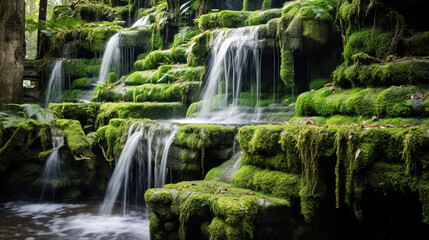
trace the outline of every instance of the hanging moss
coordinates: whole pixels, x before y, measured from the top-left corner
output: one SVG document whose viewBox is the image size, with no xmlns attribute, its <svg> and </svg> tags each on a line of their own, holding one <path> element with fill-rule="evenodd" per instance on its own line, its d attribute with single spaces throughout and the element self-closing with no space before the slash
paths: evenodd
<svg viewBox="0 0 429 240">
<path fill-rule="evenodd" d="M 294 75 L 295 77 L 294 67 L 293 56 L 291 51 L 283 48 L 281 50 L 281 61 L 280 72 L 280 76 L 285 85 L 289 88 L 294 86 Z"/>
</svg>

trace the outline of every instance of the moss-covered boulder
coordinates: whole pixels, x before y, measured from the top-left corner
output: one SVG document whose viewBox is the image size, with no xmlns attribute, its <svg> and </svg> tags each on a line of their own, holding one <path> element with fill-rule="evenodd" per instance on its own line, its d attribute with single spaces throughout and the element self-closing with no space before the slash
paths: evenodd
<svg viewBox="0 0 429 240">
<path fill-rule="evenodd" d="M 193 37 L 201 33 L 201 32 L 199 28 L 195 26 L 196 27 L 184 27 L 180 29 L 178 33 L 174 36 L 174 47 L 176 47 L 180 45 L 188 43 Z"/>
<path fill-rule="evenodd" d="M 183 83 L 163 84 L 146 84 L 138 87 L 134 90 L 133 95 L 133 102 L 145 102 L 149 101 L 166 102 L 177 102 L 190 103 L 198 100 L 199 96 L 200 86 L 200 82 L 181 82 Z"/>
<path fill-rule="evenodd" d="M 270 10 L 262 11 L 257 11 L 251 12 L 250 16 L 249 14 L 248 25 L 256 25 L 265 24 L 272 19 L 279 18 L 282 16 L 282 9 L 268 9 Z"/>
<path fill-rule="evenodd" d="M 361 55 L 354 55 L 356 62 L 356 64 L 350 66 L 342 65 L 337 68 L 333 73 L 334 81 L 344 87 L 361 87 L 368 86 L 372 87 L 398 85 L 426 85 L 429 81 L 429 60 L 425 59 L 411 58 L 395 60 L 384 63 L 377 62 L 373 63 L 360 63 L 362 60 Z"/>
<path fill-rule="evenodd" d="M 95 156 L 91 149 L 85 134 L 79 121 L 75 120 L 60 119 L 55 122 L 61 129 L 63 133 L 65 143 L 69 150 L 76 160 L 85 160 L 89 168 L 93 169 L 94 166 Z"/>
<path fill-rule="evenodd" d="M 203 33 L 204 31 L 216 28 L 232 28 L 243 27 L 247 25 L 247 20 L 251 12 L 243 11 L 237 11 L 225 10 L 218 13 L 211 13 L 204 15 L 200 15 L 198 26 Z"/>
<path fill-rule="evenodd" d="M 184 174 L 185 180 L 202 179 L 209 170 L 227 160 L 232 156 L 234 150 L 233 147 L 234 138 L 235 134 L 233 129 L 224 126 L 198 125 L 185 125 L 178 130 L 174 144 L 176 146 L 182 149 L 181 155 L 182 161 L 182 170 Z"/>
<path fill-rule="evenodd" d="M 98 76 L 100 70 L 101 64 L 102 59 L 96 58 L 92 59 L 70 59 L 64 60 L 65 68 L 65 75 L 72 78 L 73 79 L 82 78 L 86 78 L 96 76 Z M 82 84 L 82 86 L 86 86 L 86 82 L 85 85 Z M 73 83 L 76 84 L 78 83 Z"/>
<path fill-rule="evenodd" d="M 93 130 L 93 126 L 99 109 L 99 104 L 95 103 L 91 103 L 87 104 L 83 103 L 50 103 L 48 108 L 56 112 L 58 118 L 65 119 L 69 119 L 78 120 L 83 128 L 85 132 L 89 132 Z"/>
<path fill-rule="evenodd" d="M 97 129 L 101 126 L 107 125 L 111 119 L 116 118 L 139 118 L 162 119 L 179 118 L 184 116 L 186 111 L 186 107 L 179 103 L 104 103 L 100 105 L 99 112 L 96 119 L 95 125 Z"/>
<path fill-rule="evenodd" d="M 427 90 L 412 86 L 393 86 L 387 89 L 379 88 L 370 88 L 364 89 L 358 88 L 348 89 L 330 88 L 326 87 L 315 91 L 305 92 L 298 97 L 296 104 L 296 109 L 297 115 L 304 116 L 330 116 L 338 114 L 354 116 L 367 116 L 365 117 L 377 116 L 382 118 L 407 117 L 427 117 L 429 113 L 425 110 L 424 105 L 427 98 Z"/>
<path fill-rule="evenodd" d="M 288 221 L 288 201 L 281 199 L 270 197 L 243 189 L 235 188 L 227 184 L 201 181 L 202 182 L 184 182 L 173 185 L 167 185 L 162 189 L 151 189 L 146 192 L 145 199 L 150 209 L 154 214 L 151 220 L 150 227 L 151 239 L 178 239 L 178 235 L 182 239 L 252 239 L 276 239 L 290 227 L 294 227 Z M 271 225 L 272 231 L 268 233 L 260 231 Z"/>
<path fill-rule="evenodd" d="M 152 49 L 151 42 L 150 40 L 152 36 L 152 31 L 150 26 L 141 26 L 130 29 L 121 32 L 121 41 L 120 43 L 122 47 L 129 48 L 133 48 L 137 49 L 142 52 L 149 51 Z"/>
</svg>

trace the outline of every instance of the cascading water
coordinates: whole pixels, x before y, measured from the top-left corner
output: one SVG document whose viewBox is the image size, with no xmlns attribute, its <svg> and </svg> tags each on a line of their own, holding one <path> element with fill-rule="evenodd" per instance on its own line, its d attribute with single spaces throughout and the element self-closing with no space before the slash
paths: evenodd
<svg viewBox="0 0 429 240">
<path fill-rule="evenodd" d="M 52 193 L 54 199 L 54 194 L 57 187 L 60 182 L 63 178 L 64 174 L 62 170 L 61 161 L 59 151 L 61 147 L 64 143 L 64 140 L 61 131 L 58 129 L 52 129 L 52 144 L 55 149 L 48 157 L 43 168 L 42 173 L 39 179 L 42 184 L 42 189 L 40 199 L 40 201 L 44 201 L 43 200 L 47 191 Z"/>
<path fill-rule="evenodd" d="M 211 122 L 238 123 L 243 122 L 260 121 L 262 110 L 258 107 L 260 99 L 261 89 L 261 55 L 258 48 L 258 27 L 247 27 L 242 28 L 219 31 L 214 41 L 211 53 L 211 58 L 208 66 L 207 81 L 202 99 L 200 111 L 196 118 L 204 121 Z M 240 100 L 241 94 L 246 91 L 250 92 L 254 100 L 252 105 L 256 107 L 250 109 L 240 107 Z"/>
<path fill-rule="evenodd" d="M 48 104 L 52 102 L 61 102 L 62 100 L 62 91 L 64 88 L 64 79 L 65 81 L 64 75 L 63 62 L 60 58 L 54 61 L 53 71 L 52 69 L 45 95 L 45 107 L 48 107 Z"/>
<path fill-rule="evenodd" d="M 102 60 L 101 68 L 100 69 L 98 83 L 100 85 L 108 79 L 109 73 L 113 71 L 120 72 L 119 66 L 121 65 L 121 62 L 124 62 L 123 55 L 124 55 L 120 45 L 121 39 L 121 33 L 119 32 L 111 37 L 106 45 Z M 145 16 L 134 23 L 131 28 L 146 25 L 150 25 L 149 16 Z"/>
<path fill-rule="evenodd" d="M 116 201 L 119 195 L 122 195 L 122 213 L 125 214 L 129 193 L 130 175 L 134 161 L 137 171 L 135 177 L 136 193 L 144 194 L 147 189 L 154 187 L 161 187 L 165 184 L 167 176 L 167 159 L 169 150 L 178 129 L 177 126 L 166 123 L 148 123 L 146 124 L 135 124 L 130 127 L 127 140 L 120 156 L 117 164 L 108 184 L 104 201 L 100 208 L 99 213 L 105 215 L 111 215 Z M 140 199 L 141 196 L 136 195 L 136 199 Z"/>
</svg>

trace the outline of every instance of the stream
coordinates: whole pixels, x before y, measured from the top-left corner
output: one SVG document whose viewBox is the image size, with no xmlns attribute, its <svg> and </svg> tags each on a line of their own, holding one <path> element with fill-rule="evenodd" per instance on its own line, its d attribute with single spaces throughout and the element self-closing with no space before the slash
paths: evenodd
<svg viewBox="0 0 429 240">
<path fill-rule="evenodd" d="M 90 201 L 67 203 L 42 203 L 27 201 L 13 201 L 0 204 L 0 239 L 16 240 L 59 239 L 65 240 L 88 239 L 116 239 L 118 240 L 149 239 L 149 219 L 141 212 L 146 212 L 141 208 L 130 208 L 126 215 L 102 215 L 98 214 L 98 209 L 100 205 L 100 201 Z"/>
</svg>

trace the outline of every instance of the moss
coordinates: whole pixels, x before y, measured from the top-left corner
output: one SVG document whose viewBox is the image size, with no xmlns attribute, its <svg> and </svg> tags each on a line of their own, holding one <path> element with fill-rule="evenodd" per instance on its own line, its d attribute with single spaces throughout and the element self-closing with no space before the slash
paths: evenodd
<svg viewBox="0 0 429 240">
<path fill-rule="evenodd" d="M 76 160 L 81 160 L 81 159 L 90 161 L 92 165 L 95 163 L 91 160 L 95 160 L 95 156 L 92 152 L 90 146 L 88 142 L 85 134 L 79 121 L 73 120 L 60 119 L 55 122 L 62 130 L 65 142 Z"/>
<path fill-rule="evenodd" d="M 176 117 L 184 117 L 186 109 L 182 104 L 176 103 L 104 103 L 100 105 L 100 109 L 96 119 L 95 125 L 97 129 L 101 126 L 107 125 L 111 119 L 116 118 L 137 118 L 164 119 L 168 119 Z"/>
<path fill-rule="evenodd" d="M 247 25 L 247 20 L 251 12 L 243 11 L 237 11 L 226 10 L 216 13 L 211 13 L 200 16 L 199 22 L 198 26 L 203 33 L 204 31 L 216 28 L 234 28 L 243 27 Z"/>
<path fill-rule="evenodd" d="M 92 103 L 88 104 L 80 103 L 50 103 L 48 108 L 53 110 L 53 111 L 57 112 L 58 118 L 78 120 L 81 124 L 86 132 L 93 130 L 93 127 L 97 113 L 100 105 Z"/>
<path fill-rule="evenodd" d="M 281 59 L 280 72 L 280 76 L 286 87 L 293 87 L 294 85 L 294 75 L 295 77 L 294 67 L 293 56 L 291 51 L 283 48 L 281 50 Z"/>
<path fill-rule="evenodd" d="M 262 1 L 248 0 L 243 0 L 243 11 L 254 11 L 260 9 L 261 9 L 261 7 Z"/>
<path fill-rule="evenodd" d="M 168 57 L 169 55 L 169 51 L 164 51 L 156 50 L 158 51 L 154 51 L 150 52 L 148 56 L 142 60 L 139 60 L 134 63 L 134 70 L 139 71 L 143 71 L 147 70 L 156 69 L 163 64 L 168 63 L 169 61 Z"/>
<path fill-rule="evenodd" d="M 64 61 L 65 63 L 65 75 L 68 76 L 75 78 L 85 78 L 91 76 L 97 76 L 99 73 L 100 68 L 101 64 L 101 59 L 69 59 Z"/>
<path fill-rule="evenodd" d="M 188 49 L 186 45 L 182 45 L 175 47 L 170 50 L 169 55 L 170 62 L 175 64 L 180 63 L 186 63 L 187 61 L 187 53 Z"/>
<path fill-rule="evenodd" d="M 282 9 L 269 9 L 271 10 L 261 11 L 256 11 L 252 12 L 249 16 L 248 23 L 248 25 L 256 25 L 265 24 L 270 20 L 272 19 L 281 17 L 282 13 Z"/>
<path fill-rule="evenodd" d="M 210 51 L 210 38 L 211 34 L 210 31 L 206 31 L 194 37 L 189 44 L 191 45 L 189 53 L 188 51 L 188 56 L 187 63 L 189 67 L 193 67 L 200 66 L 204 65 L 205 58 L 207 57 Z"/>
<path fill-rule="evenodd" d="M 152 31 L 150 26 L 139 26 L 139 27 L 126 30 L 127 31 L 121 31 L 121 41 L 120 45 L 123 47 L 128 48 L 135 48 L 140 50 L 141 51 L 150 51 L 152 48 L 151 41 L 152 35 Z"/>
<path fill-rule="evenodd" d="M 204 148 L 208 149 L 210 148 L 214 149 L 215 148 L 219 149 L 232 146 L 234 137 L 234 131 L 230 128 L 218 125 L 186 125 L 180 128 L 176 135 L 178 145 L 184 148 L 195 149 L 200 149 Z"/>
<path fill-rule="evenodd" d="M 113 72 L 110 72 L 108 76 L 108 83 L 114 83 L 118 81 L 119 80 L 118 77 L 117 73 Z"/>
<path fill-rule="evenodd" d="M 382 59 L 388 56 L 387 54 L 389 50 L 390 44 L 390 34 L 378 29 L 371 29 L 363 29 L 360 31 L 353 32 L 350 36 L 344 48 L 343 56 L 344 56 L 346 66 L 350 66 L 352 63 L 352 56 L 358 53 L 363 52 L 369 55 L 377 58 Z"/>
<path fill-rule="evenodd" d="M 337 89 L 322 88 L 316 91 L 312 91 L 301 94 L 298 98 L 296 104 L 296 111 L 298 115 L 305 116 L 312 116 L 316 115 L 323 116 L 330 116 L 338 114 L 353 116 L 365 116 L 370 117 L 375 115 L 379 117 L 411 117 L 426 116 L 427 114 L 424 110 L 424 98 L 422 92 L 426 91 L 415 87 L 397 87 L 393 86 L 387 89 L 361 89 L 357 88 L 345 90 Z"/>
<path fill-rule="evenodd" d="M 158 83 L 169 83 L 178 82 L 176 83 L 185 82 L 202 82 L 204 77 L 205 69 L 204 67 L 185 67 L 182 65 L 177 65 L 167 70 L 169 71 L 162 74 L 161 75 L 159 70 L 158 73 Z"/>
<path fill-rule="evenodd" d="M 206 235 L 210 235 L 210 239 L 249 239 L 253 238 L 255 231 L 256 220 L 260 214 L 260 208 L 266 208 L 275 207 L 285 208 L 289 203 L 284 200 L 264 196 L 258 193 L 251 194 L 246 190 L 235 188 L 229 185 L 213 182 L 202 181 L 198 182 L 184 182 L 173 185 L 167 185 L 162 189 L 150 190 L 144 195 L 149 207 L 156 215 L 157 222 L 151 230 L 158 226 L 157 232 L 163 232 L 166 228 L 158 228 L 173 219 L 178 219 L 180 224 L 179 235 L 182 239 L 200 239 Z M 267 203 L 259 206 L 260 201 Z M 200 232 L 204 230 L 208 228 L 208 232 Z M 208 225 L 207 220 L 212 223 Z"/>
<path fill-rule="evenodd" d="M 412 36 L 409 41 L 410 49 L 410 54 L 413 56 L 429 56 L 429 31 L 424 32 L 418 33 Z"/>
<path fill-rule="evenodd" d="M 198 27 L 194 26 L 196 27 L 184 27 L 179 30 L 179 34 L 178 32 L 174 37 L 174 47 L 178 47 L 180 45 L 188 43 L 193 37 L 201 33 L 201 32 Z"/>
<path fill-rule="evenodd" d="M 321 78 L 318 78 L 314 79 L 314 80 L 310 82 L 310 89 L 315 90 L 317 90 L 323 87 L 324 87 L 325 84 L 331 82 L 331 80 L 329 79 Z"/>
<path fill-rule="evenodd" d="M 195 114 L 198 112 L 199 108 L 201 103 L 200 102 L 196 102 L 194 103 L 193 103 L 189 106 L 186 114 L 186 118 L 190 118 Z"/>
<path fill-rule="evenodd" d="M 331 27 L 333 24 L 336 1 L 331 1 L 317 0 L 305 2 L 296 1 L 286 5 L 283 9 L 282 16 L 278 24 L 277 36 L 280 39 L 281 47 L 290 50 L 297 50 L 308 53 L 311 52 L 316 52 L 329 42 L 330 36 L 336 29 Z"/>
<path fill-rule="evenodd" d="M 129 75 L 125 80 L 125 85 L 129 85 L 133 86 L 136 85 L 140 85 L 148 83 L 156 83 L 157 81 L 157 71 L 151 70 L 147 70 L 149 71 L 137 71 Z"/>
<path fill-rule="evenodd" d="M 133 95 L 133 102 L 145 102 L 149 101 L 168 102 L 175 102 L 180 101 L 184 103 L 190 103 L 198 99 L 197 93 L 198 95 L 200 88 L 200 83 L 196 82 L 181 82 L 183 83 L 165 84 L 146 84 L 138 87 L 134 90 Z"/>
<path fill-rule="evenodd" d="M 429 74 L 427 70 L 429 66 L 429 61 L 421 59 L 411 59 L 409 60 L 394 61 L 386 63 L 376 63 L 368 65 L 357 64 L 347 67 L 344 65 L 339 66 L 334 72 L 334 81 L 345 87 L 351 86 L 355 87 L 364 86 L 380 86 L 403 85 L 408 85 L 412 84 L 419 85 L 425 85 L 429 77 Z"/>
<path fill-rule="evenodd" d="M 78 88 L 79 89 L 85 88 L 86 87 L 88 82 L 88 78 L 86 77 L 82 78 L 80 78 L 73 81 L 72 84 L 72 88 L 74 89 Z"/>
</svg>

